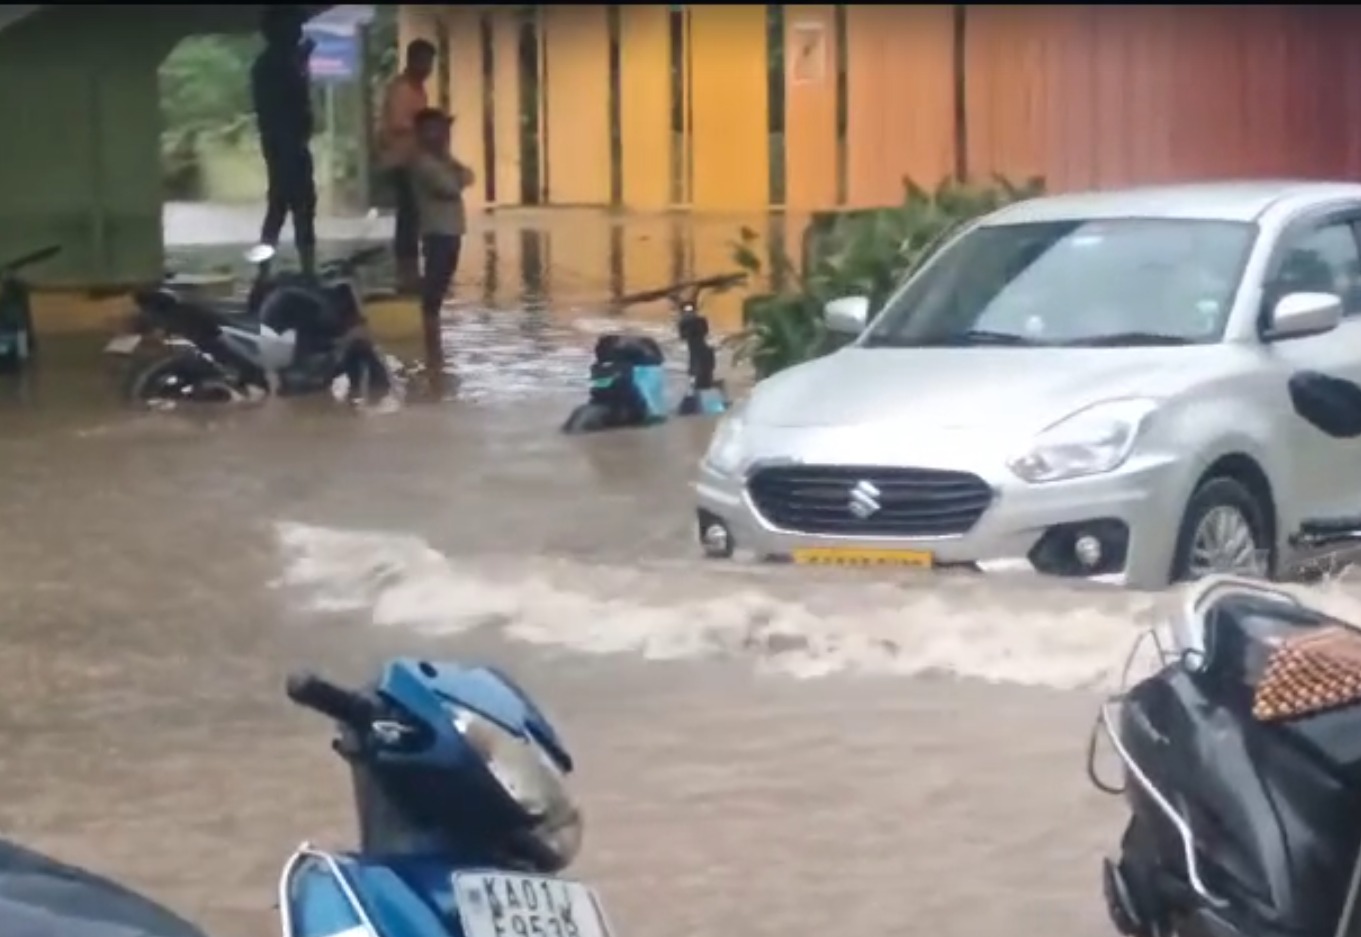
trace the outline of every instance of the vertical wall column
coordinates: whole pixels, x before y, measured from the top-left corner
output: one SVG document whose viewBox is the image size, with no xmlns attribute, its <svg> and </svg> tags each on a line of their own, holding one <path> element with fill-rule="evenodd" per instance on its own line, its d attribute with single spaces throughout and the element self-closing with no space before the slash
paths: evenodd
<svg viewBox="0 0 1361 937">
<path fill-rule="evenodd" d="M 656 210 L 669 206 L 672 168 L 672 151 L 669 10 L 664 4 L 620 5 L 620 117 L 622 192 L 622 203 L 630 209 Z"/>
<path fill-rule="evenodd" d="M 451 144 L 455 156 L 473 168 L 478 177 L 478 184 L 463 193 L 468 208 L 482 208 L 485 204 L 484 194 L 485 162 L 483 91 L 480 16 L 474 8 L 461 6 L 444 6 L 439 8 L 447 42 L 450 111 L 455 118 Z M 402 11 L 414 8 L 403 5 Z"/>
<path fill-rule="evenodd" d="M 785 7 L 785 137 L 786 207 L 811 210 L 831 208 L 836 204 L 838 194 L 837 79 L 839 66 L 837 47 L 835 7 L 829 5 L 790 5 Z"/>
<path fill-rule="evenodd" d="M 609 27 L 605 5 L 546 5 L 540 8 L 543 37 L 543 75 L 541 99 L 544 110 L 544 150 L 547 156 L 547 201 L 551 204 L 609 205 L 611 198 L 611 162 L 609 96 Z"/>
<path fill-rule="evenodd" d="M 693 185 L 691 204 L 696 209 L 747 210 L 765 207 L 769 199 L 769 153 L 767 43 L 766 9 L 765 5 L 725 4 L 689 6 L 688 74 Z"/>
<path fill-rule="evenodd" d="M 492 77 L 493 150 L 495 161 L 495 204 L 501 206 L 521 204 L 522 190 L 522 167 L 520 131 L 519 19 L 516 8 L 509 6 L 497 6 L 490 9 L 484 14 L 489 20 L 491 37 Z"/>
<path fill-rule="evenodd" d="M 848 5 L 847 10 L 848 125 L 847 140 L 848 202 L 854 206 L 892 205 L 903 197 L 902 179 L 907 176 L 923 187 L 931 187 L 954 174 L 955 102 L 952 7 L 944 5 Z"/>
</svg>

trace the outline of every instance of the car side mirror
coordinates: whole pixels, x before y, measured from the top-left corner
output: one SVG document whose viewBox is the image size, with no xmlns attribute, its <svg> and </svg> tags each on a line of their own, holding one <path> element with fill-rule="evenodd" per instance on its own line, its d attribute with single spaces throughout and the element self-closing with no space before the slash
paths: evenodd
<svg viewBox="0 0 1361 937">
<path fill-rule="evenodd" d="M 1272 309 L 1265 336 L 1268 341 L 1322 334 L 1331 331 L 1340 324 L 1343 313 L 1342 299 L 1335 294 L 1319 292 L 1295 292 L 1281 297 Z"/>
<path fill-rule="evenodd" d="M 862 296 L 850 296 L 836 299 L 827 303 L 824 308 L 824 323 L 829 331 L 853 336 L 861 333 L 866 326 L 869 314 L 869 298 Z"/>
</svg>

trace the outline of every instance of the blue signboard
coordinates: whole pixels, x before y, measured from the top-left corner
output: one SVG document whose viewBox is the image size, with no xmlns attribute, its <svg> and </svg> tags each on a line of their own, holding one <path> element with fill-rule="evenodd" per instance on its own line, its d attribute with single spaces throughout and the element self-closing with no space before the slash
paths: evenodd
<svg viewBox="0 0 1361 937">
<path fill-rule="evenodd" d="M 371 21 L 373 16 L 373 7 L 364 5 L 339 5 L 327 10 L 310 21 L 305 28 L 306 36 L 314 43 L 309 62 L 310 76 L 319 83 L 341 83 L 356 79 L 361 69 L 358 27 Z"/>
<path fill-rule="evenodd" d="M 320 27 L 308 25 L 306 36 L 314 43 L 309 62 L 309 71 L 313 80 L 320 83 L 338 83 L 353 80 L 358 76 L 360 68 L 358 39 L 354 33 L 347 34 Z"/>
</svg>

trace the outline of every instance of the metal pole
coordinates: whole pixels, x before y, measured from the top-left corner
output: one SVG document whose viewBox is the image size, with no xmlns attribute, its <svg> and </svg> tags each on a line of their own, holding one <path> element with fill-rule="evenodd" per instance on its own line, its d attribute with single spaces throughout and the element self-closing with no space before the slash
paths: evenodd
<svg viewBox="0 0 1361 937">
<path fill-rule="evenodd" d="M 358 205 L 366 211 L 372 207 L 372 162 L 373 124 L 371 82 L 371 72 L 369 66 L 370 30 L 367 25 L 359 25 L 356 34 L 357 56 L 356 95 L 356 117 L 359 128 L 356 134 L 359 143 L 356 170 L 357 183 L 356 190 Z"/>
<path fill-rule="evenodd" d="M 339 215 L 338 176 L 338 136 L 336 130 L 337 112 L 334 82 L 328 81 L 324 88 L 324 94 L 327 128 L 328 165 L 327 176 L 329 195 L 330 214 L 334 217 Z"/>
</svg>

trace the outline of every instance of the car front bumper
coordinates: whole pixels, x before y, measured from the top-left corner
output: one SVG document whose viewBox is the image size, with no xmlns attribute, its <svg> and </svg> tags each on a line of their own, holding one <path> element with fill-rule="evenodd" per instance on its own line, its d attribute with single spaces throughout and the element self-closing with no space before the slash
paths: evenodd
<svg viewBox="0 0 1361 937">
<path fill-rule="evenodd" d="M 746 479 L 764 463 L 751 464 L 740 474 L 727 475 L 704 463 L 695 487 L 701 528 L 707 520 L 717 519 L 726 527 L 733 546 L 765 558 L 784 558 L 803 548 L 835 548 L 869 550 L 896 549 L 930 552 L 938 565 L 953 565 L 1027 558 L 1049 531 L 1103 521 L 1116 521 L 1127 529 L 1125 556 L 1120 572 L 1127 587 L 1160 588 L 1167 584 L 1186 494 L 1180 466 L 1168 459 L 1148 458 L 1132 461 L 1114 472 L 1064 481 L 1028 485 L 1004 471 L 990 475 L 978 472 L 992 487 L 994 498 L 978 520 L 964 535 L 918 538 L 840 536 L 780 529 L 763 516 L 748 493 Z M 935 463 L 929 467 L 978 473 L 976 467 Z"/>
</svg>

